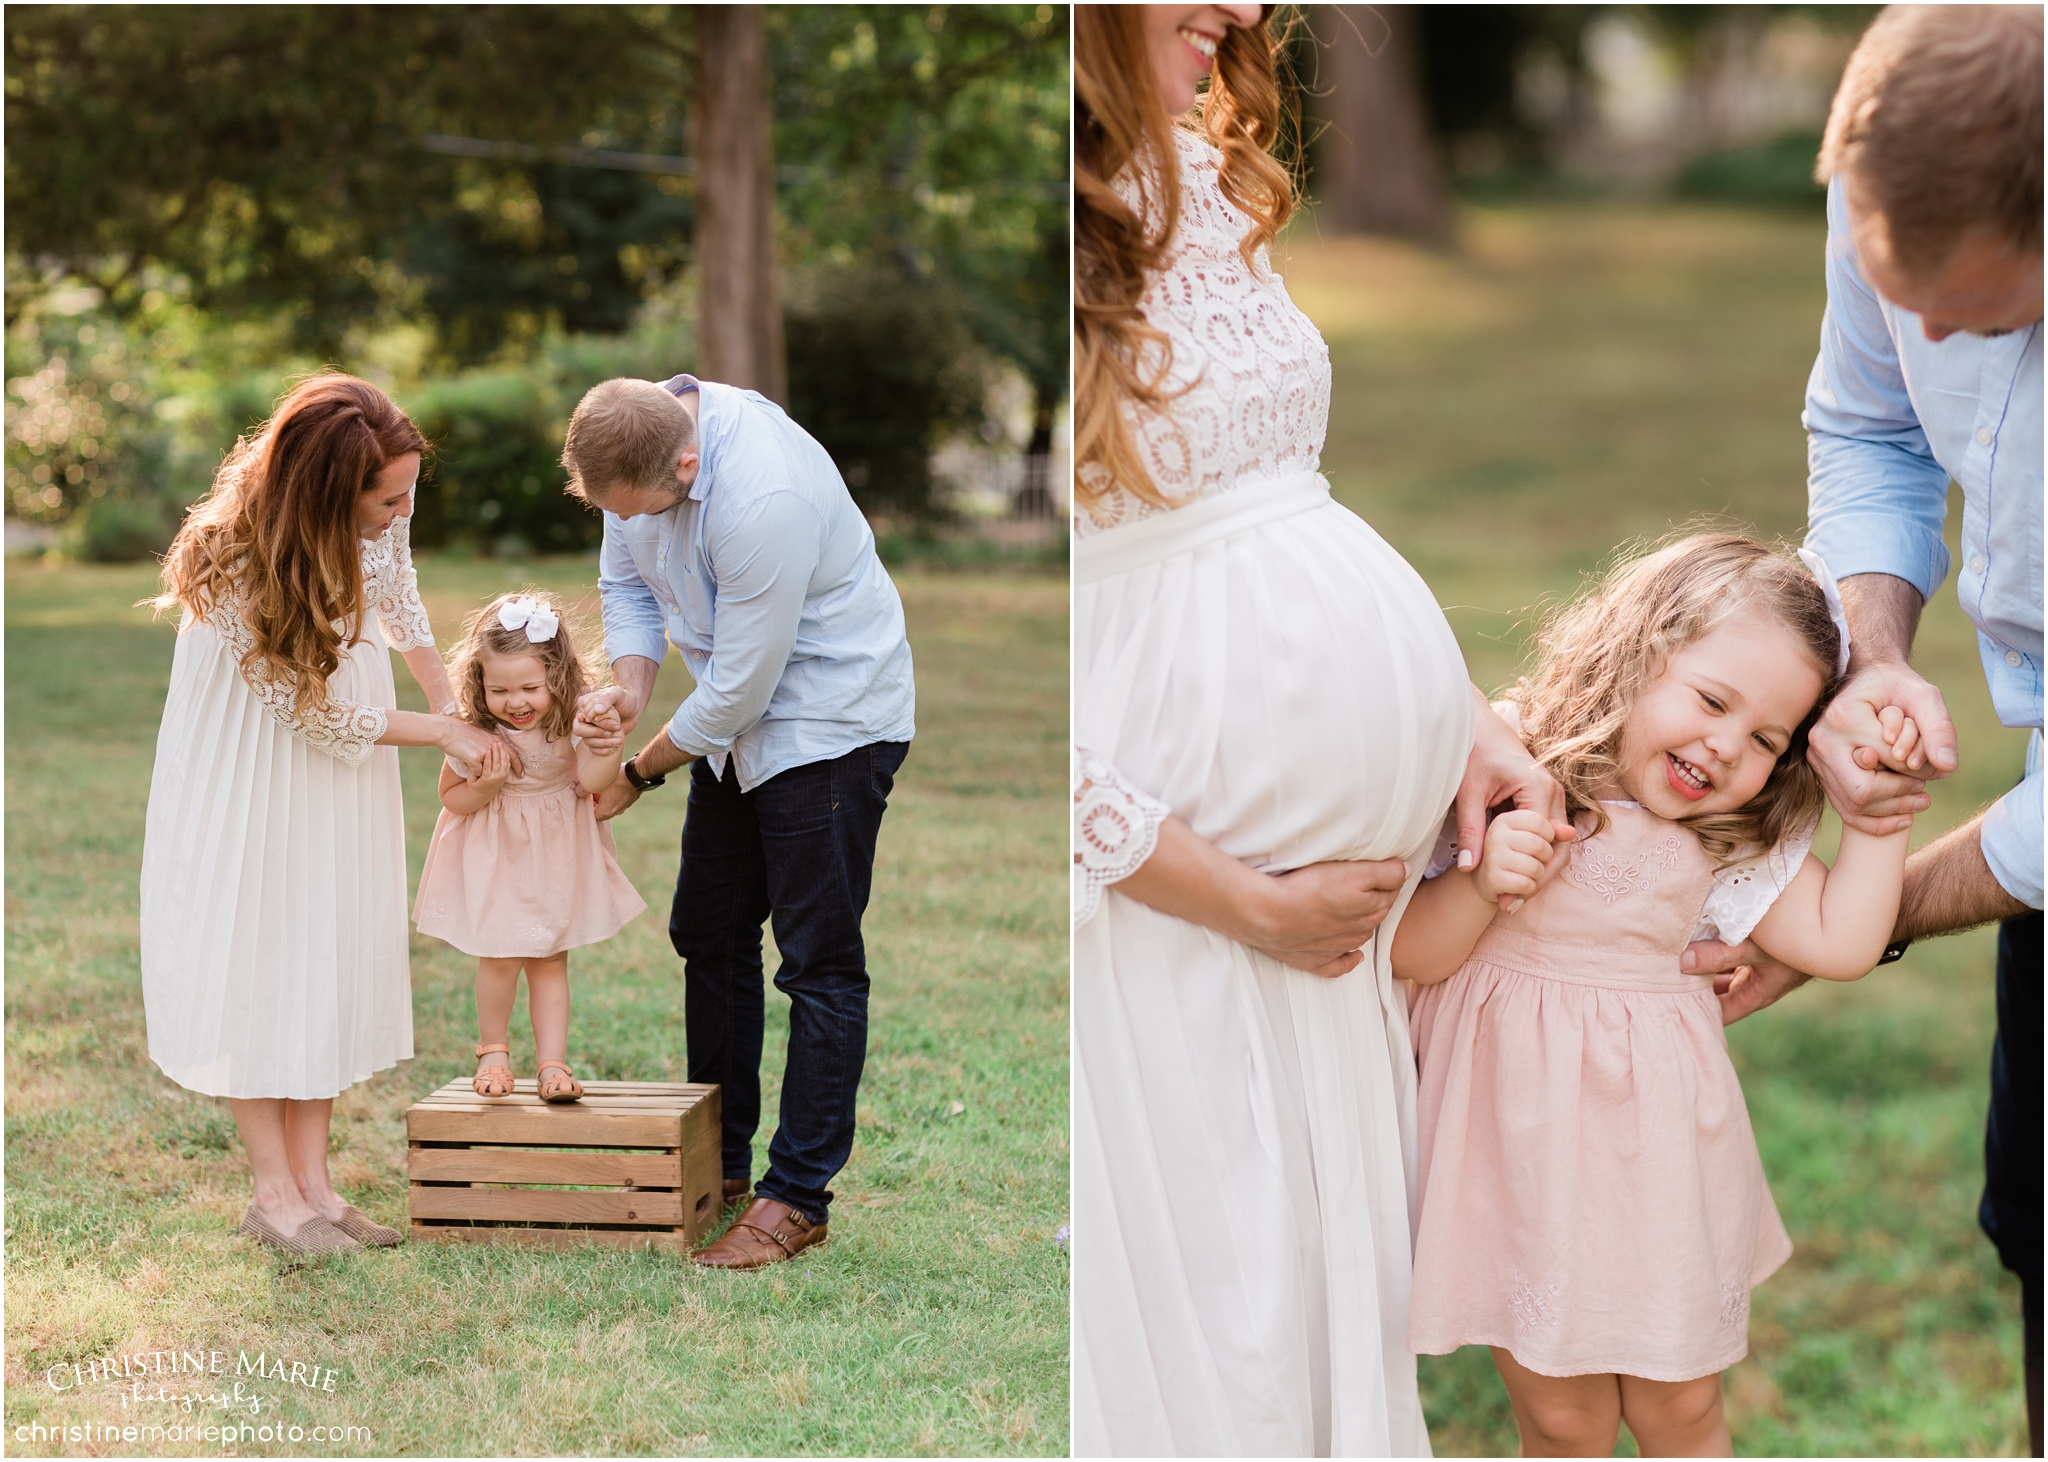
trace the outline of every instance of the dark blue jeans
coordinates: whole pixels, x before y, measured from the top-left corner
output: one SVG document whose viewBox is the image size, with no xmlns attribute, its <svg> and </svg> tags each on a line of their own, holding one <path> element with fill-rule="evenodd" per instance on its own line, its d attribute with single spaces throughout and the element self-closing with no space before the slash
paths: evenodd
<svg viewBox="0 0 2048 1462">
<path fill-rule="evenodd" d="M 831 1180 L 850 1156 L 855 1130 L 857 1088 L 864 1068 L 869 983 L 860 923 L 868 900 L 879 824 L 908 744 L 876 742 L 835 759 L 790 769 L 743 793 L 730 758 L 720 779 L 702 758 L 693 764 L 669 936 L 685 965 L 685 1015 L 689 1081 L 715 1083 L 722 1088 L 722 1167 L 727 1180 L 750 1176 L 751 1143 L 759 1124 L 764 1012 L 762 927 L 770 919 L 781 962 L 774 983 L 790 1000 L 789 1038 L 778 1125 L 756 1193 L 780 1200 L 818 1224 L 828 1222 Z"/>
<path fill-rule="evenodd" d="M 1979 1208 L 1979 1223 L 1997 1248 L 2004 1266 L 2020 1277 L 2026 1341 L 2025 1378 L 2033 1455 L 2040 1456 L 2042 1439 L 2043 1111 L 2042 1054 L 2043 914 L 2033 911 L 2001 922 L 1996 978 L 1997 1030 L 1991 1061 L 1991 1098 L 1985 1142 L 1986 1182 Z"/>
</svg>

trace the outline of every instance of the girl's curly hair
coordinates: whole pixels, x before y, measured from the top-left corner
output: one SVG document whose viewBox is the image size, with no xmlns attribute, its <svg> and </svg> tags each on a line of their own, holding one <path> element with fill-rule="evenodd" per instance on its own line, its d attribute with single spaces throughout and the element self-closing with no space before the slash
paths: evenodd
<svg viewBox="0 0 2048 1462">
<path fill-rule="evenodd" d="M 484 687 L 483 655 L 538 657 L 545 670 L 551 705 L 538 722 L 549 740 L 558 740 L 572 733 L 577 700 L 602 680 L 578 645 L 580 627 L 569 605 L 545 590 L 530 588 L 499 595 L 466 619 L 451 666 L 460 719 L 485 730 L 495 730 L 502 724 L 488 711 Z M 540 643 L 529 640 L 525 628 L 507 629 L 499 622 L 499 608 L 520 598 L 536 601 L 558 617 L 558 633 Z"/>
<path fill-rule="evenodd" d="M 1825 804 L 1823 789 L 1805 757 L 1809 733 L 1841 682 L 1836 670 L 1841 639 L 1817 580 L 1798 562 L 1751 538 L 1727 533 L 1695 533 L 1666 540 L 1635 557 L 1622 557 L 1593 589 L 1553 612 L 1538 636 L 1536 664 L 1505 697 L 1519 708 L 1522 736 L 1536 759 L 1565 789 L 1569 815 L 1591 813 L 1597 832 L 1608 823 L 1596 797 L 1620 772 L 1624 731 L 1636 700 L 1674 655 L 1744 608 L 1759 608 L 1792 633 L 1821 676 L 1823 689 L 1757 796 L 1737 810 L 1682 819 L 1717 863 L 1725 865 L 1775 845 L 1818 820 Z"/>
<path fill-rule="evenodd" d="M 1238 250 L 1249 268 L 1289 218 L 1297 203 L 1296 177 L 1273 153 L 1282 136 L 1283 108 L 1292 104 L 1277 75 L 1288 23 L 1269 13 L 1252 27 L 1231 26 L 1220 43 L 1205 91 L 1186 118 L 1170 119 L 1155 85 L 1138 6 L 1086 5 L 1076 7 L 1074 50 L 1075 130 L 1074 313 L 1077 491 L 1084 501 L 1097 500 L 1119 485 L 1152 504 L 1167 504 L 1134 446 L 1123 406 L 1160 411 L 1168 400 L 1164 384 L 1172 365 L 1170 342 L 1145 320 L 1139 306 L 1148 278 L 1166 267 L 1180 212 L 1180 180 L 1174 128 L 1183 125 L 1220 149 L 1219 186 L 1252 223 Z M 1121 198 L 1116 185 L 1127 176 L 1136 185 L 1136 206 Z"/>
</svg>

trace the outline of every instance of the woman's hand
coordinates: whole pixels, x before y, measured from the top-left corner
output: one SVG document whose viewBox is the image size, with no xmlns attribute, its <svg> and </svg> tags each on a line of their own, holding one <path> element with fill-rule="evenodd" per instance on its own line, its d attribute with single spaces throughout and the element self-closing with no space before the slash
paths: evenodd
<svg viewBox="0 0 2048 1462">
<path fill-rule="evenodd" d="M 493 737 L 492 742 L 472 763 L 474 770 L 467 780 L 469 787 L 486 800 L 493 798 L 501 791 L 512 774 L 512 749 L 501 739 Z"/>
<path fill-rule="evenodd" d="M 470 766 L 478 766 L 495 748 L 506 760 L 508 775 L 518 775 L 524 770 L 516 751 L 504 739 L 493 732 L 483 730 L 453 716 L 442 716 L 435 718 L 441 723 L 435 743 L 449 758 Z"/>
<path fill-rule="evenodd" d="M 1252 916 L 1251 927 L 1235 937 L 1289 966 L 1329 978 L 1347 973 L 1362 961 L 1362 948 L 1386 917 L 1407 878 L 1407 866 L 1400 860 L 1325 862 L 1278 875 L 1254 874 L 1272 886 Z"/>
<path fill-rule="evenodd" d="M 1475 686 L 1472 693 L 1478 702 L 1474 745 L 1455 799 L 1457 826 L 1457 868 L 1467 871 L 1475 867 L 1485 842 L 1488 809 L 1510 800 L 1516 808 L 1540 814 L 1555 824 L 1566 825 L 1564 790 L 1533 760 L 1517 733 L 1490 707 Z"/>
</svg>

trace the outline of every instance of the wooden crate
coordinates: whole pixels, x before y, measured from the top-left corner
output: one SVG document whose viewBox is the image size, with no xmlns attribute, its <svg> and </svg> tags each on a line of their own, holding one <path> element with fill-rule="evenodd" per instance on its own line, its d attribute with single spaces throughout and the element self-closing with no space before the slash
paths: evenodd
<svg viewBox="0 0 2048 1462">
<path fill-rule="evenodd" d="M 716 1085 L 585 1081 L 585 1097 L 576 1103 L 543 1104 L 532 1080 L 520 1080 L 509 1097 L 479 1098 L 462 1077 L 407 1109 L 410 1234 L 415 1241 L 504 1243 L 557 1248 L 594 1244 L 686 1250 L 698 1243 L 721 1217 L 720 1094 Z"/>
</svg>

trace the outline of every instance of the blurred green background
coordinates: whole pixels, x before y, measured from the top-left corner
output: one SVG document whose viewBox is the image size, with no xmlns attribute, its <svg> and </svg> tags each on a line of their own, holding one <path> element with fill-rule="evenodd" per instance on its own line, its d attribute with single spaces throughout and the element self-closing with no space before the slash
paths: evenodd
<svg viewBox="0 0 2048 1462">
<path fill-rule="evenodd" d="M 699 195 L 700 77 L 728 61 L 699 44 L 704 19 L 693 6 L 43 6 L 6 14 L 6 513 L 11 545 L 93 560 L 136 560 L 161 547 L 237 435 L 264 417 L 287 382 L 326 365 L 358 373 L 395 395 L 435 443 L 418 502 L 415 543 L 515 556 L 593 547 L 599 520 L 561 494 L 561 430 L 583 390 L 610 375 L 662 378 L 698 367 L 699 231 L 713 215 Z M 824 444 L 891 547 L 957 515 L 933 457 L 953 443 L 956 474 L 1011 483 L 1049 456 L 1067 385 L 1067 17 L 1063 5 L 757 6 L 769 79 L 750 107 L 770 135 L 777 284 L 746 308 L 782 323 L 789 408 Z"/>
<path fill-rule="evenodd" d="M 1798 421 L 1822 315 L 1824 222 L 1817 212 L 1608 201 L 1464 208 L 1455 251 L 1322 234 L 1313 215 L 1294 226 L 1275 260 L 1294 298 L 1327 336 L 1335 386 L 1323 465 L 1336 491 L 1416 566 L 1445 606 L 1478 684 L 1492 691 L 1513 681 L 1538 607 L 1574 590 L 1624 542 L 1709 516 L 1795 542 L 1804 530 L 1805 437 Z M 1904 959 L 1848 986 L 1812 985 L 1728 1031 L 1773 1191 L 1796 1248 L 1791 1263 L 1754 1293 L 1749 1357 L 1727 1375 L 1735 1450 L 1742 1455 L 2019 1455 L 2026 1447 L 2017 1287 L 1975 1225 L 1993 1012 L 1993 937 L 1980 931 L 1916 944 Z M 1914 832 L 1917 845 L 1973 813 L 2020 778 L 2025 737 L 1994 719 L 1970 629 L 1948 587 L 1927 609 L 1915 662 L 1943 688 L 1960 728 L 1962 761 Z M 1439 1455 L 1514 1455 L 1517 1443 L 1504 1392 L 1484 1350 L 1419 1360 L 1433 1443 Z"/>
</svg>

